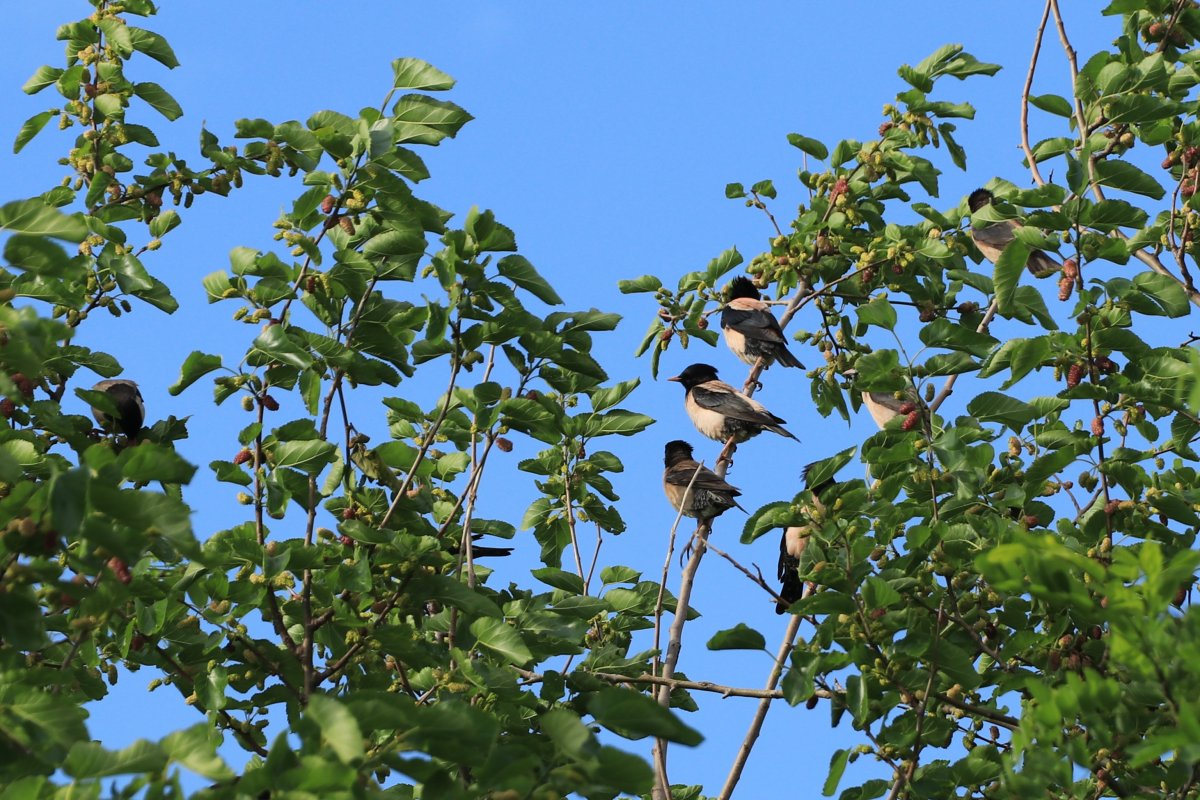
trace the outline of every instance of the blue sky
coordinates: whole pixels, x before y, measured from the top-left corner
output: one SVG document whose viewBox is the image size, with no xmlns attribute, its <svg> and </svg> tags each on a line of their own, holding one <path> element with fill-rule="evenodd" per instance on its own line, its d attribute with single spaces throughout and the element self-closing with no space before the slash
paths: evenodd
<svg viewBox="0 0 1200 800">
<path fill-rule="evenodd" d="M 940 98 L 972 101 L 979 115 L 958 125 L 970 171 L 960 173 L 944 158 L 941 207 L 951 208 L 970 190 L 997 176 L 1028 185 L 1018 148 L 1019 97 L 1041 8 L 1033 3 L 910 2 L 592 3 L 239 3 L 166 3 L 159 16 L 137 23 L 167 37 L 183 65 L 172 72 L 143 57 L 127 69 L 136 80 L 158 81 L 180 101 L 186 115 L 171 125 L 142 105 L 129 116 L 156 129 L 164 147 L 195 158 L 201 124 L 230 142 L 235 118 L 300 119 L 326 107 L 351 114 L 379 103 L 389 84 L 392 58 L 422 57 L 459 79 L 450 98 L 477 117 L 455 139 L 422 154 L 434 175 L 417 193 L 462 217 L 473 204 L 491 210 L 516 232 L 521 250 L 553 283 L 570 308 L 598 307 L 627 317 L 616 333 L 597 340 L 597 354 L 613 379 L 644 379 L 627 405 L 660 421 L 639 437 L 608 442 L 628 467 L 615 482 L 630 530 L 604 545 L 600 564 L 628 564 L 657 580 L 673 515 L 658 489 L 663 442 L 690 439 L 707 460 L 716 458 L 683 416 L 679 386 L 650 379 L 648 362 L 631 356 L 655 309 L 646 296 L 620 296 L 615 281 L 652 272 L 669 284 L 733 245 L 748 259 L 766 247 L 772 231 L 765 217 L 723 197 L 725 184 L 772 178 L 781 193 L 772 210 L 783 224 L 802 195 L 794 177 L 802 155 L 785 140 L 790 131 L 821 139 L 875 138 L 882 106 L 905 88 L 895 71 L 951 41 L 1004 68 L 996 77 L 939 83 Z M 144 305 L 124 319 L 95 318 L 82 328 L 81 343 L 113 353 L 141 385 L 150 418 L 192 415 L 192 437 L 179 447 L 194 464 L 233 457 L 236 431 L 250 420 L 231 402 L 214 412 L 205 380 L 175 399 L 165 394 L 186 354 L 197 348 L 238 360 L 254 332 L 229 320 L 232 305 L 206 305 L 199 279 L 226 266 L 234 246 L 271 247 L 271 222 L 300 190 L 296 183 L 254 179 L 227 200 L 203 196 L 147 266 L 171 286 L 182 307 L 173 320 Z M 865 414 L 851 424 L 815 414 L 804 375 L 769 371 L 760 397 L 803 442 L 763 437 L 741 448 L 730 481 L 744 488 L 748 509 L 795 493 L 801 466 L 862 440 L 875 429 Z M 704 615 L 686 631 L 681 667 L 691 678 L 760 687 L 771 665 L 767 655 L 706 651 L 702 644 L 716 631 L 744 621 L 763 632 L 773 652 L 785 625 L 764 594 L 717 557 L 704 562 L 694 603 Z M 817 797 L 833 750 L 859 741 L 847 722 L 831 733 L 825 703 L 812 712 L 778 705 L 772 711 L 743 779 L 741 797 L 780 791 Z M 9 35 L 0 69 L 0 140 L 11 141 L 23 120 L 55 102 L 50 92 L 27 98 L 18 88 L 37 66 L 63 64 L 55 26 L 89 14 L 87 3 L 54 1 L 6 7 Z M 93 735 L 112 747 L 186 726 L 196 719 L 169 688 L 145 695 L 146 671 L 125 677 L 89 720 Z M 698 749 L 672 748 L 672 779 L 718 791 L 754 710 L 753 701 L 700 696 L 701 711 L 686 718 L 709 737 Z M 17 156 L 4 146 L 0 169 L 7 200 L 31 196 L 56 185 L 64 172 L 55 163 L 72 139 L 50 126 Z M 535 491 L 514 465 L 539 448 L 519 440 L 510 461 L 484 483 L 486 515 L 518 520 Z M 188 495 L 200 539 L 242 519 L 230 486 L 212 483 L 202 469 Z M 730 514 L 717 525 L 714 542 L 773 577 L 777 542 L 769 535 L 748 548 L 736 544 L 742 521 Z M 1107 45 L 1117 32 L 1115 21 L 1065 3 L 1073 43 L 1083 56 Z M 697 344 L 687 354 L 674 348 L 663 359 L 664 378 L 695 360 L 715 364 L 730 382 L 740 383 L 746 372 L 727 352 Z M 1062 91 L 1068 71 L 1056 38 L 1050 34 L 1035 93 Z M 537 544 L 517 534 L 526 556 L 510 560 L 492 580 L 529 582 Z M 440 389 L 439 378 L 420 390 L 427 407 Z M 799 358 L 814 367 L 819 354 L 798 348 Z"/>
</svg>

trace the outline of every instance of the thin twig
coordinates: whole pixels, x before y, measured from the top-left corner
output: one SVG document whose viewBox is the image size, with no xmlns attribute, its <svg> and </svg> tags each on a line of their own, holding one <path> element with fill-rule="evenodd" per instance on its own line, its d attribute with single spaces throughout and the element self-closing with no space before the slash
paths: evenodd
<svg viewBox="0 0 1200 800">
<path fill-rule="evenodd" d="M 1048 0 L 1043 12 L 1042 18 L 1037 29 L 1032 56 L 1021 96 L 1020 126 L 1021 136 L 1021 146 L 1026 158 L 1034 181 L 1040 186 L 1046 184 L 1039 170 L 1029 142 L 1029 99 L 1039 57 L 1043 37 L 1048 21 L 1051 9 L 1051 4 Z"/>
<path fill-rule="evenodd" d="M 728 800 L 732 795 L 755 743 L 759 735 L 772 701 L 775 699 L 776 688 L 784 667 L 793 647 L 802 619 L 799 615 L 793 615 L 787 627 L 766 684 L 763 697 L 757 708 L 749 729 L 739 749 L 721 792 L 718 796 L 718 800 Z M 806 587 L 805 596 L 809 593 Z"/>
</svg>

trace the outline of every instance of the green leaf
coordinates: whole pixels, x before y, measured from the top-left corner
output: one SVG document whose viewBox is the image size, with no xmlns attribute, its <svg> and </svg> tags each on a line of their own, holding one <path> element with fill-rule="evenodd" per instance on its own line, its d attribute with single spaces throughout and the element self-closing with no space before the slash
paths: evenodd
<svg viewBox="0 0 1200 800">
<path fill-rule="evenodd" d="M 1000 422 L 1019 434 L 1023 427 L 1038 416 L 1037 410 L 1029 404 L 998 392 L 983 392 L 971 400 L 967 406 L 968 412 L 982 422 Z"/>
<path fill-rule="evenodd" d="M 33 75 L 28 79 L 22 87 L 23 92 L 30 95 L 37 93 L 48 86 L 55 84 L 63 73 L 62 69 L 52 67 L 43 65 L 37 69 Z"/>
<path fill-rule="evenodd" d="M 63 765 L 63 771 L 75 779 L 93 779 L 125 774 L 160 771 L 166 766 L 167 757 L 158 744 L 141 739 L 119 751 L 108 751 L 98 742 L 77 742 L 71 749 Z"/>
<path fill-rule="evenodd" d="M 268 458 L 274 468 L 292 467 L 313 475 L 318 474 L 333 461 L 338 448 L 332 443 L 321 440 L 300 440 L 294 441 L 278 442 L 268 450 Z"/>
<path fill-rule="evenodd" d="M 765 637 L 759 632 L 747 626 L 743 623 L 739 623 L 734 628 L 718 631 L 708 642 L 706 647 L 710 650 L 763 650 L 767 647 Z"/>
<path fill-rule="evenodd" d="M 563 301 L 546 280 L 542 277 L 528 260 L 519 255 L 510 255 L 503 258 L 496 264 L 501 275 L 532 294 L 545 303 L 551 305 L 561 305 Z"/>
<path fill-rule="evenodd" d="M 1132 281 L 1132 288 L 1146 297 L 1156 306 L 1161 309 L 1161 313 L 1170 318 L 1182 317 L 1190 313 L 1190 306 L 1186 291 L 1175 278 L 1152 271 L 1145 271 L 1135 276 Z M 1139 309 L 1144 313 L 1154 313 L 1148 305 Z"/>
<path fill-rule="evenodd" d="M 829 152 L 827 147 L 819 140 L 793 133 L 789 133 L 787 137 L 788 143 L 819 160 L 825 160 L 828 156 Z"/>
<path fill-rule="evenodd" d="M 1158 200 L 1163 198 L 1165 191 L 1158 181 L 1128 161 L 1107 159 L 1096 162 L 1095 166 L 1098 183 L 1116 189 L 1146 196 Z"/>
<path fill-rule="evenodd" d="M 532 576 L 538 580 L 554 588 L 559 589 L 575 594 L 584 594 L 583 580 L 575 573 L 553 567 L 545 567 L 530 571 Z"/>
<path fill-rule="evenodd" d="M 364 756 L 363 736 L 355 717 L 342 703 L 327 695 L 317 694 L 311 697 L 304 713 L 304 718 L 315 723 L 324 742 L 342 763 L 348 764 L 360 762 Z"/>
<path fill-rule="evenodd" d="M 171 733 L 162 740 L 161 747 L 170 759 L 180 764 L 192 772 L 210 780 L 227 780 L 234 777 L 234 773 L 217 753 L 221 738 L 208 723 L 200 723 L 191 727 Z"/>
<path fill-rule="evenodd" d="M 1070 102 L 1061 96 L 1052 94 L 1046 94 L 1042 95 L 1030 95 L 1029 102 L 1035 107 L 1046 112 L 1067 118 L 1072 118 L 1074 114 L 1073 108 Z"/>
<path fill-rule="evenodd" d="M 32 116 L 22 124 L 13 145 L 13 153 L 19 153 L 27 143 L 33 139 L 58 112 L 52 111 L 44 111 Z"/>
<path fill-rule="evenodd" d="M 598 389 L 592 392 L 589 396 L 593 411 L 600 412 L 617 405 L 626 399 L 640 383 L 640 378 L 633 379 L 621 382 L 611 387 Z"/>
<path fill-rule="evenodd" d="M 625 294 L 655 292 L 662 288 L 662 282 L 657 276 L 651 275 L 645 275 L 635 279 L 624 279 L 618 281 L 618 288 L 621 293 Z"/>
<path fill-rule="evenodd" d="M 1030 247 L 1015 237 L 1005 248 L 994 266 L 993 280 L 999 312 L 1003 314 L 1011 314 L 1013 299 L 1022 273 L 1029 259 Z"/>
<path fill-rule="evenodd" d="M 88 234 L 87 226 L 81 214 L 66 215 L 47 205 L 39 197 L 25 200 L 13 201 L 0 206 L 0 228 L 18 233 L 47 236 L 73 242 L 81 242 Z"/>
<path fill-rule="evenodd" d="M 668 710 L 649 697 L 636 691 L 614 687 L 598 690 L 587 700 L 587 710 L 600 724 L 622 737 L 636 740 L 650 735 L 689 746 L 698 746 L 704 739 L 699 732 L 683 723 Z"/>
<path fill-rule="evenodd" d="M 452 77 L 426 62 L 416 58 L 407 57 L 397 59 L 392 62 L 394 77 L 393 88 L 435 91 L 449 90 L 455 85 L 455 81 Z"/>
<path fill-rule="evenodd" d="M 183 115 L 183 111 L 175 99 L 158 84 L 150 82 L 134 83 L 134 94 L 149 104 L 157 111 L 169 120 L 173 121 Z"/>
<path fill-rule="evenodd" d="M 253 341 L 254 350 L 261 353 L 271 360 L 302 369 L 306 369 L 312 365 L 312 358 L 308 352 L 300 347 L 290 339 L 282 325 L 271 325 Z"/>
<path fill-rule="evenodd" d="M 876 296 L 867 304 L 855 308 L 860 325 L 874 325 L 893 331 L 897 318 L 896 312 L 885 296 Z"/>
<path fill-rule="evenodd" d="M 533 661 L 533 655 L 517 630 L 502 619 L 482 617 L 471 623 L 469 630 L 476 638 L 478 644 L 498 655 L 507 661 L 518 666 L 523 666 Z"/>
<path fill-rule="evenodd" d="M 823 796 L 829 797 L 833 795 L 836 790 L 847 765 L 850 753 L 850 749 L 837 749 L 831 758 L 829 772 L 824 783 L 822 791 Z"/>
<path fill-rule="evenodd" d="M 140 482 L 160 481 L 164 483 L 185 484 L 190 482 L 197 468 L 188 462 L 174 450 L 166 446 L 149 441 L 140 443 L 137 447 L 128 449 L 121 454 L 122 475 L 131 481 Z"/>
<path fill-rule="evenodd" d="M 131 253 L 125 253 L 113 260 L 111 266 L 117 283 L 121 290 L 128 293 L 135 293 L 148 290 L 154 287 L 153 279 L 138 258 Z"/>
<path fill-rule="evenodd" d="M 144 29 L 129 26 L 125 28 L 129 35 L 132 48 L 152 58 L 167 67 L 172 69 L 180 65 L 172 49 L 165 38 L 158 34 Z"/>
</svg>

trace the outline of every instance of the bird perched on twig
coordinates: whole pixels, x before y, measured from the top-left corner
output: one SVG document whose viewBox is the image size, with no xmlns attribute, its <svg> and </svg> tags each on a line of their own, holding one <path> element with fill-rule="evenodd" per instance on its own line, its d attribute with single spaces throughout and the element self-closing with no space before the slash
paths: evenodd
<svg viewBox="0 0 1200 800">
<path fill-rule="evenodd" d="M 976 246 L 985 257 L 994 264 L 998 261 L 1002 252 L 1015 238 L 1015 230 L 1023 226 L 1021 222 L 1009 219 L 992 223 L 980 228 L 971 228 L 970 235 Z M 1039 278 L 1045 277 L 1061 269 L 1062 265 L 1041 250 L 1034 249 L 1030 252 L 1026 265 L 1031 274 Z M 968 199 L 968 205 L 972 213 L 993 202 L 994 196 L 988 189 L 980 188 L 971 193 Z"/>
<path fill-rule="evenodd" d="M 678 375 L 668 379 L 682 384 L 685 389 L 685 408 L 690 419 L 702 435 L 723 443 L 732 435 L 739 444 L 758 434 L 764 429 L 792 439 L 797 438 L 781 426 L 785 420 L 771 413 L 760 403 L 719 380 L 717 370 L 709 364 L 691 364 Z"/>
<path fill-rule="evenodd" d="M 760 356 L 764 359 L 764 366 L 768 366 L 777 361 L 785 366 L 803 368 L 803 364 L 788 350 L 782 329 L 752 281 L 743 276 L 733 278 L 728 288 L 729 300 L 722 309 L 720 321 L 726 343 L 735 356 L 752 367 Z"/>
<path fill-rule="evenodd" d="M 777 576 L 781 583 L 779 599 L 776 604 L 776 614 L 786 613 L 791 605 L 803 597 L 804 583 L 799 574 L 800 560 L 807 546 L 809 538 L 815 528 L 819 528 L 824 522 L 826 507 L 820 499 L 819 494 L 835 482 L 831 479 L 823 481 L 811 490 L 811 502 L 804 505 L 803 512 L 806 518 L 805 525 L 786 527 L 780 539 L 780 551 L 777 570 Z M 808 481 L 810 465 L 804 471 L 804 481 Z"/>
<path fill-rule="evenodd" d="M 663 486 L 665 494 L 673 507 L 686 516 L 701 519 L 710 519 L 718 516 L 729 508 L 736 507 L 745 511 L 735 499 L 741 492 L 709 469 L 701 465 L 692 458 L 693 447 L 683 440 L 674 440 L 665 445 Z"/>
<path fill-rule="evenodd" d="M 145 416 L 144 403 L 136 382 L 125 379 L 109 379 L 100 381 L 92 387 L 92 391 L 103 391 L 111 397 L 117 412 L 116 419 L 110 414 L 95 407 L 91 409 L 94 417 L 99 425 L 108 432 L 123 432 L 130 442 L 134 441 L 141 429 Z"/>
</svg>

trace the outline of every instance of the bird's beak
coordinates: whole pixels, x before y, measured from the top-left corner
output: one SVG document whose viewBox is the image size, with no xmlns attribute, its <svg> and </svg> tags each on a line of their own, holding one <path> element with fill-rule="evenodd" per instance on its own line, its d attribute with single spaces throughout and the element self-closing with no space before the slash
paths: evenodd
<svg viewBox="0 0 1200 800">
<path fill-rule="evenodd" d="M 681 382 L 681 376 L 676 376 L 667 378 L 668 381 L 677 382 Z"/>
</svg>

